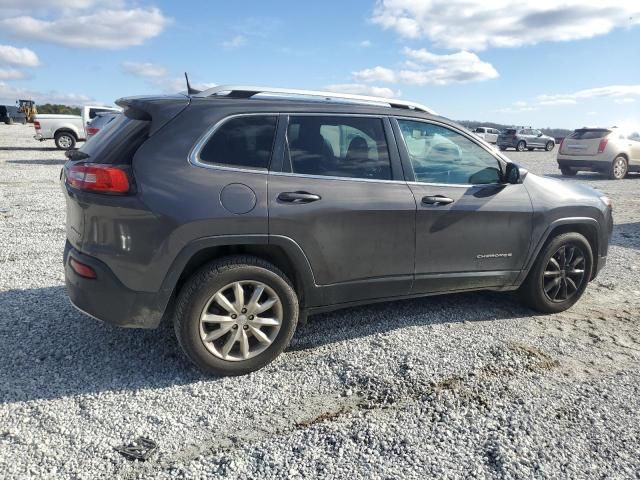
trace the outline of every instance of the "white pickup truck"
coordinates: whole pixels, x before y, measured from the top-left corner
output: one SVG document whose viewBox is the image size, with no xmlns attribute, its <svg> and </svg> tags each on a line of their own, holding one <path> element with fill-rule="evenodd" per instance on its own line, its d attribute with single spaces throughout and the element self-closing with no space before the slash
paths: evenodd
<svg viewBox="0 0 640 480">
<path fill-rule="evenodd" d="M 74 148 L 77 141 L 86 140 L 86 126 L 99 112 L 118 112 L 122 110 L 114 107 L 92 106 L 84 106 L 81 111 L 81 115 L 49 114 L 37 114 L 34 120 L 34 126 L 36 133 L 34 137 L 36 140 L 43 141 L 53 139 L 58 149 L 66 150 Z"/>
</svg>

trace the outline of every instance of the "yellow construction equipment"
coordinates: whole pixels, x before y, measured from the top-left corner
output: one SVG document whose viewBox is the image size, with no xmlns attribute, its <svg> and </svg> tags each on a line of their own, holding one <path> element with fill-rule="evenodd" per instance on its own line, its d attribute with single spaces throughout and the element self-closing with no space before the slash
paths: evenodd
<svg viewBox="0 0 640 480">
<path fill-rule="evenodd" d="M 37 114 L 36 103 L 32 100 L 20 99 L 15 102 L 18 106 L 18 111 L 24 113 L 26 117 L 26 121 L 30 123 L 34 123 L 34 118 Z"/>
</svg>

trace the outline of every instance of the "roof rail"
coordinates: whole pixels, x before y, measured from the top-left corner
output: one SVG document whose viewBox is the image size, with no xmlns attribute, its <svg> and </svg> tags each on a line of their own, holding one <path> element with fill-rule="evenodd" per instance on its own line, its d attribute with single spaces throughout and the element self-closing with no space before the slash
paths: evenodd
<svg viewBox="0 0 640 480">
<path fill-rule="evenodd" d="M 324 91 L 319 91 L 266 87 L 231 85 L 220 85 L 205 90 L 192 96 L 202 98 L 214 96 L 224 96 L 230 98 L 250 98 L 256 95 L 262 94 L 274 97 L 290 96 L 311 97 L 318 97 L 330 102 L 336 100 L 345 100 L 356 103 L 386 106 L 393 108 L 400 108 L 409 109 L 434 114 L 436 113 L 426 106 L 413 102 L 401 100 L 370 96 Z"/>
</svg>

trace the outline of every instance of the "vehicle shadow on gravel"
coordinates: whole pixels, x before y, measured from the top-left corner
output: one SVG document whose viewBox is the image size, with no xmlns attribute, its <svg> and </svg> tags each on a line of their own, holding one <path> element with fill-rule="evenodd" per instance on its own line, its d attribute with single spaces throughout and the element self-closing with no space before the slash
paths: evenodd
<svg viewBox="0 0 640 480">
<path fill-rule="evenodd" d="M 298 328 L 289 350 L 303 350 L 312 349 L 323 345 L 387 332 L 406 327 L 481 321 L 496 321 L 541 315 L 517 303 L 513 295 L 507 293 L 485 292 L 474 292 L 424 297 L 415 299 L 381 303 L 360 307 L 356 307 L 310 317 L 308 323 Z"/>
<path fill-rule="evenodd" d="M 3 353 L 0 374 L 0 404 L 122 390 L 129 391 L 189 384 L 204 380 L 213 382 L 223 380 L 203 375 L 185 359 L 170 328 L 164 326 L 156 330 L 130 330 L 103 324 L 76 311 L 70 304 L 63 286 L 55 287 L 6 291 L 0 293 L 0 348 Z M 383 303 L 314 316 L 309 323 L 300 327 L 289 350 L 306 350 L 328 344 L 414 326 L 526 317 L 534 314 L 513 301 L 508 294 L 474 293 L 453 295 Z"/>
<path fill-rule="evenodd" d="M 37 160 L 8 160 L 5 162 L 9 164 L 32 165 L 49 165 L 47 166 L 56 165 L 64 165 L 66 162 L 66 160 L 54 159 L 43 160 L 42 158 Z"/>
<path fill-rule="evenodd" d="M 616 224 L 613 233 L 610 244 L 626 248 L 639 249 L 640 251 L 640 222 L 634 222 L 636 223 Z"/>
<path fill-rule="evenodd" d="M 123 390 L 132 391 L 149 388 L 159 388 L 191 383 L 203 380 L 217 381 L 196 370 L 182 355 L 172 330 L 165 328 L 154 330 L 138 330 L 124 329 L 103 324 L 80 313 L 70 304 L 64 287 L 56 287 L 5 291 L 0 293 L 0 348 L 2 365 L 0 369 L 0 404 L 41 399 L 51 399 L 81 394 Z"/>
<path fill-rule="evenodd" d="M 14 147 L 0 147 L 0 151 L 58 151 L 60 150 L 56 147 L 23 147 L 18 146 Z"/>
</svg>

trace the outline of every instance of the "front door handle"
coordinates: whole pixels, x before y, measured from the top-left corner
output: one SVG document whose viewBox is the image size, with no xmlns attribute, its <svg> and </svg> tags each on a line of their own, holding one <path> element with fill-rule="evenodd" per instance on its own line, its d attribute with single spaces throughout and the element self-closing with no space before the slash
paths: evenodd
<svg viewBox="0 0 640 480">
<path fill-rule="evenodd" d="M 302 203 L 310 203 L 321 199 L 322 198 L 318 195 L 307 192 L 299 191 L 295 192 L 283 192 L 278 195 L 278 200 L 282 202 L 299 204 Z"/>
<path fill-rule="evenodd" d="M 422 203 L 428 205 L 441 205 L 450 204 L 454 202 L 454 200 L 450 198 L 440 195 L 433 195 L 431 196 L 424 196 L 422 199 Z"/>
</svg>

